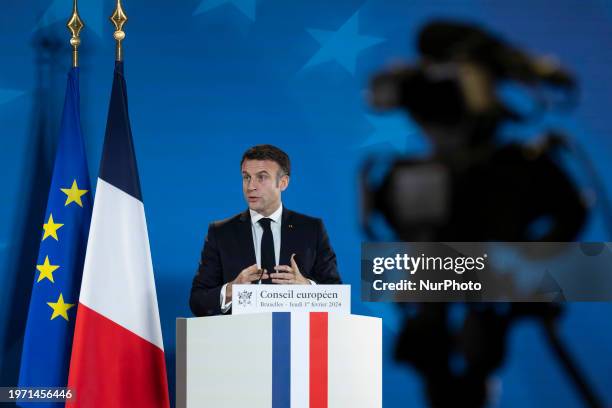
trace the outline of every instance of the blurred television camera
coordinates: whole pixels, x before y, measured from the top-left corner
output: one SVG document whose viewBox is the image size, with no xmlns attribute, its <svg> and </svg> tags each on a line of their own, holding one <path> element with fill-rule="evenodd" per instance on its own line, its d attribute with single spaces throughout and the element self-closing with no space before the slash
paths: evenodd
<svg viewBox="0 0 612 408">
<path fill-rule="evenodd" d="M 379 111 L 402 110 L 409 114 L 431 143 L 432 151 L 428 157 L 398 157 L 386 165 L 382 179 L 374 181 L 378 162 L 374 157 L 366 161 L 361 172 L 361 224 L 371 240 L 381 240 L 373 219 L 381 215 L 396 237 L 403 241 L 485 242 L 570 241 L 577 239 L 591 209 L 580 190 L 560 161 L 560 152 L 581 153 L 569 137 L 553 129 L 531 143 L 503 142 L 499 136 L 500 127 L 507 122 L 527 122 L 535 117 L 510 108 L 500 95 L 499 86 L 511 82 L 528 89 L 538 112 L 571 106 L 576 102 L 577 86 L 574 76 L 552 58 L 530 55 L 477 26 L 453 21 L 432 21 L 422 29 L 418 37 L 418 60 L 409 65 L 397 66 L 373 76 L 369 91 L 369 103 Z M 555 327 L 562 310 L 558 303 L 503 303 L 494 304 L 404 303 L 404 325 L 396 347 L 396 359 L 410 364 L 423 377 L 428 402 L 433 407 L 484 407 L 491 398 L 489 382 L 492 373 L 502 365 L 505 356 L 507 332 L 517 319 L 528 317 L 538 319 L 553 351 L 572 380 L 586 405 L 592 407 L 603 406 L 558 337 Z M 456 307 L 464 308 L 464 318 L 459 328 L 451 327 L 450 317 Z M 605 194 L 598 196 L 605 205 Z"/>
<path fill-rule="evenodd" d="M 394 162 L 382 183 L 376 186 L 370 185 L 368 173 L 372 163 L 366 163 L 362 177 L 363 224 L 370 235 L 375 235 L 368 220 L 374 212 L 381 213 L 398 237 L 406 241 L 483 241 L 492 240 L 515 241 L 566 241 L 575 239 L 585 221 L 587 207 L 580 193 L 560 165 L 555 155 L 569 143 L 559 132 L 549 132 L 534 144 L 499 143 L 496 131 L 507 121 L 524 121 L 528 118 L 506 106 L 497 93 L 497 85 L 503 81 L 515 81 L 540 91 L 548 87 L 560 91 L 564 99 L 559 102 L 545 92 L 538 92 L 539 104 L 545 108 L 570 103 L 575 96 L 576 86 L 573 76 L 550 58 L 534 57 L 515 48 L 477 27 L 457 23 L 440 21 L 428 24 L 419 34 L 418 47 L 421 57 L 414 65 L 396 67 L 375 76 L 371 82 L 370 99 L 372 106 L 380 110 L 402 109 L 411 116 L 431 142 L 433 154 L 425 159 L 402 157 Z M 549 227 L 535 235 L 533 226 L 535 222 Z"/>
</svg>

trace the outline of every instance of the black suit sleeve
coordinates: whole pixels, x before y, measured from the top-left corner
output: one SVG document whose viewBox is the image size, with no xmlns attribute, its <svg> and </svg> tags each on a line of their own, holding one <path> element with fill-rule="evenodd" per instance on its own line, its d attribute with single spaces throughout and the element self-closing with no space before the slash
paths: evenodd
<svg viewBox="0 0 612 408">
<path fill-rule="evenodd" d="M 313 268 L 313 275 L 312 279 L 318 284 L 342 284 L 337 268 L 336 256 L 330 244 L 328 235 L 321 219 L 317 219 L 317 245 L 316 256 Z"/>
<path fill-rule="evenodd" d="M 212 223 L 209 227 L 208 232 L 202 252 L 197 273 L 193 280 L 190 298 L 190 308 L 195 316 L 208 316 L 221 314 L 220 295 L 221 289 L 224 283 L 223 279 L 221 262 L 215 234 L 215 227 Z"/>
</svg>

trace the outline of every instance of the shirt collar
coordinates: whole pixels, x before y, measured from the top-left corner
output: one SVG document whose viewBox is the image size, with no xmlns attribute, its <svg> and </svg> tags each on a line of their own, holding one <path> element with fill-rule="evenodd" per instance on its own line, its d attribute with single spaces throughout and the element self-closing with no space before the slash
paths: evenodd
<svg viewBox="0 0 612 408">
<path fill-rule="evenodd" d="M 283 208 L 282 201 L 279 207 L 276 211 L 274 211 L 270 216 L 266 217 L 269 218 L 274 222 L 276 223 L 280 222 L 282 216 Z M 265 216 L 253 210 L 249 209 L 252 225 L 257 224 L 260 219 L 265 218 L 266 218 Z"/>
</svg>

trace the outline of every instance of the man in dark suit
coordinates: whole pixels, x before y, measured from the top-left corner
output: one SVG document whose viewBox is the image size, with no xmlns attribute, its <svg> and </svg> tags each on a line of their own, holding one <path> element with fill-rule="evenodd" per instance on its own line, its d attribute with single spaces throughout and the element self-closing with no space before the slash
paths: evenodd
<svg viewBox="0 0 612 408">
<path fill-rule="evenodd" d="M 233 284 L 341 284 L 337 269 L 335 253 L 331 247 L 322 220 L 297 213 L 284 208 L 281 201 L 281 193 L 289 186 L 290 168 L 289 156 L 281 150 L 271 145 L 257 145 L 244 152 L 241 163 L 244 196 L 249 208 L 244 212 L 222 221 L 213 222 L 209 227 L 198 270 L 192 285 L 190 301 L 191 311 L 197 316 L 215 315 L 230 312 Z"/>
</svg>

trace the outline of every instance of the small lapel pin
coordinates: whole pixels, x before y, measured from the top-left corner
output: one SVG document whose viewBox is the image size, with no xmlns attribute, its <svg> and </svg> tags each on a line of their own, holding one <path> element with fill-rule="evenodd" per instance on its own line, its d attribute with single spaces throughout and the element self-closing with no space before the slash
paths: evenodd
<svg viewBox="0 0 612 408">
<path fill-rule="evenodd" d="M 293 225 L 291 223 L 290 225 L 289 223 L 288 228 L 293 229 Z"/>
</svg>

